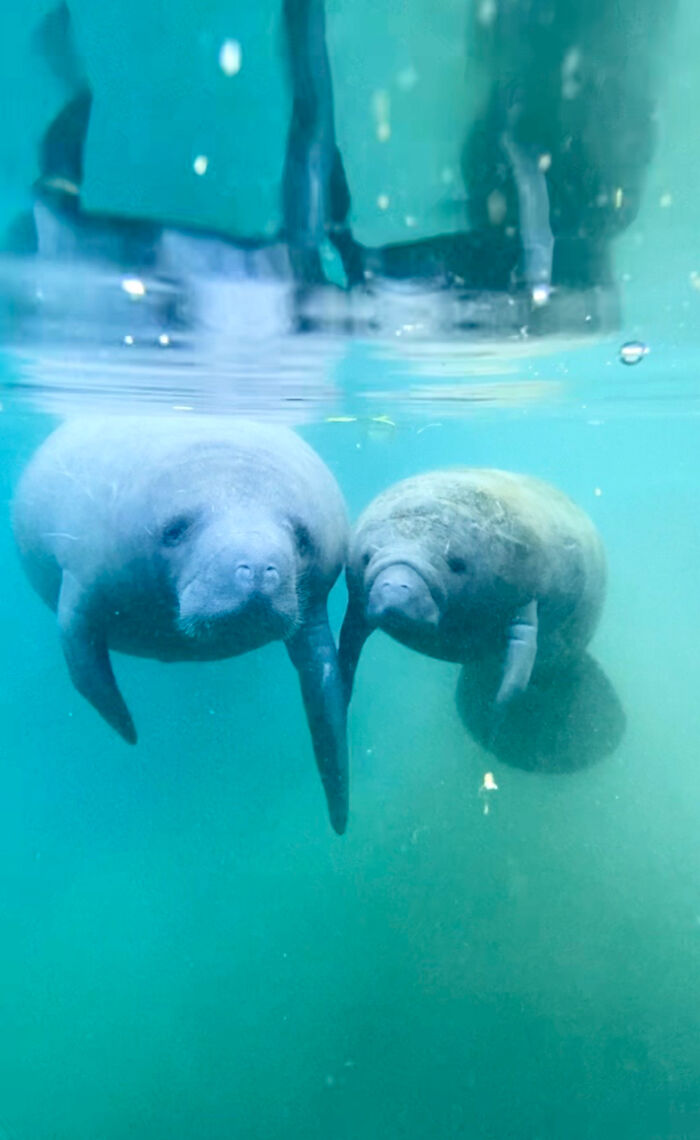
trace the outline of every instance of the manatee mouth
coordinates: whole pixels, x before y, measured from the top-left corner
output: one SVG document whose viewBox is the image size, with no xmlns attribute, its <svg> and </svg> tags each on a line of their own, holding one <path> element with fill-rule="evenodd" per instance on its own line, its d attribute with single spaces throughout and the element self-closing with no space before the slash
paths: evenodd
<svg viewBox="0 0 700 1140">
<path fill-rule="evenodd" d="M 265 642 L 273 640 L 287 640 L 295 631 L 299 624 L 298 606 L 294 605 L 288 609 L 271 604 L 270 600 L 262 596 L 254 595 L 241 606 L 233 610 L 213 611 L 205 609 L 189 609 L 181 604 L 177 624 L 181 632 L 190 639 L 205 641 L 224 641 L 228 639 Z"/>
<path fill-rule="evenodd" d="M 391 552 L 378 552 L 372 559 L 364 572 L 363 579 L 365 595 L 369 596 L 374 585 L 379 576 L 391 567 L 404 566 L 413 571 L 423 582 L 439 607 L 444 603 L 444 592 L 440 585 L 437 574 L 428 562 L 424 562 L 415 556 L 415 552 L 407 549 L 406 553 L 395 550 Z"/>
</svg>

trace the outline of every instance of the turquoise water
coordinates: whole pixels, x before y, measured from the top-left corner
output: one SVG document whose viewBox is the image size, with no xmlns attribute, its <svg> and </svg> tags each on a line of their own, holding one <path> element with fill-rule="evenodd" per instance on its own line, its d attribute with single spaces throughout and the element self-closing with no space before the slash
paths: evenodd
<svg viewBox="0 0 700 1140">
<path fill-rule="evenodd" d="M 699 1132 L 697 1011 L 700 926 L 697 748 L 697 632 L 700 622 L 696 408 L 686 402 L 610 404 L 585 383 L 547 410 L 487 408 L 442 421 L 399 414 L 396 430 L 372 435 L 362 423 L 310 425 L 303 430 L 342 482 L 353 515 L 390 480 L 454 461 L 499 465 L 553 480 L 590 512 L 605 540 L 611 573 L 606 609 L 593 648 L 625 703 L 629 729 L 616 755 L 579 775 L 547 778 L 500 767 L 465 736 L 454 707 L 455 667 L 417 657 L 378 634 L 365 648 L 351 711 L 352 803 L 350 830 L 341 841 L 329 832 L 294 677 L 280 645 L 225 664 L 169 667 L 121 658 L 116 668 L 142 737 L 135 753 L 120 743 L 69 687 L 52 620 L 21 577 L 4 521 L 4 722 L 2 1013 L 0 1103 L 9 1136 L 42 1138 L 359 1136 L 692 1137 Z M 7 506 L 18 471 L 52 421 L 9 405 L 4 412 L 4 501 Z M 610 365 L 642 386 L 660 380 L 651 355 L 634 371 Z M 478 790 L 486 770 L 494 770 L 499 787 L 486 817 Z M 331 606 L 336 629 L 343 613 L 343 586 L 337 585 Z M 590 349 L 590 366 L 606 354 Z"/>
<path fill-rule="evenodd" d="M 487 1140 L 698 1140 L 700 1136 L 700 780 L 699 767 L 700 518 L 697 185 L 700 151 L 687 111 L 696 104 L 697 14 L 681 3 L 665 62 L 660 137 L 639 218 L 617 245 L 616 268 L 625 312 L 619 332 L 591 343 L 518 339 L 479 348 L 404 335 L 387 345 L 326 335 L 285 350 L 271 337 L 262 365 L 229 369 L 220 351 L 129 355 L 120 336 L 98 352 L 70 339 L 8 345 L 2 364 L 2 677 L 3 771 L 0 801 L 0 1137 L 10 1140 L 377 1140 L 478 1137 Z M 136 751 L 123 746 L 70 687 L 52 616 L 29 590 L 12 547 L 8 510 L 20 470 L 63 413 L 87 405 L 109 411 L 122 406 L 253 414 L 292 422 L 328 463 L 345 493 L 352 519 L 389 482 L 452 462 L 503 467 L 540 476 L 562 488 L 591 515 L 603 538 L 609 561 L 608 599 L 592 648 L 625 704 L 628 731 L 615 755 L 579 774 L 549 778 L 501 766 L 467 737 L 454 706 L 458 668 L 415 655 L 377 633 L 364 650 L 350 713 L 351 825 L 342 840 L 330 832 L 294 674 L 281 644 L 226 663 L 169 666 L 117 657 L 116 672 L 141 734 Z M 217 222 L 217 184 L 179 187 L 162 171 L 178 154 L 146 145 L 155 127 L 146 120 L 129 181 L 95 150 L 85 192 L 105 208 L 126 208 L 135 169 L 143 172 L 143 208 L 172 193 L 166 205 L 181 221 Z M 31 179 L 35 134 L 54 105 L 38 90 L 24 108 L 31 130 L 7 132 L 2 190 L 9 217 Z M 103 68 L 102 112 L 124 61 L 98 33 L 96 9 L 75 5 Z M 10 38 L 3 49 L 18 108 L 24 79 Z M 620 362 L 620 345 L 637 338 L 651 350 L 635 368 Z M 185 33 L 171 29 L 165 58 L 181 68 Z M 334 631 L 342 620 L 346 593 L 339 581 L 330 600 Z M 122 131 L 139 116 L 137 98 L 119 105 Z M 125 39 L 142 5 L 125 4 L 119 31 Z M 488 770 L 498 783 L 485 815 L 480 788 Z M 212 43 L 229 30 L 212 4 Z M 165 123 L 168 109 L 155 102 L 148 112 Z"/>
</svg>

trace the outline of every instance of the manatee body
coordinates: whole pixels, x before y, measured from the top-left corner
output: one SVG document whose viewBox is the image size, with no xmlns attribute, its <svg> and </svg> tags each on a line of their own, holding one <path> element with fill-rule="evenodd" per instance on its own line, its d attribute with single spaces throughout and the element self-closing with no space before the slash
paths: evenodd
<svg viewBox="0 0 700 1140">
<path fill-rule="evenodd" d="M 341 669 L 348 698 L 364 640 L 377 627 L 412 649 L 433 657 L 463 664 L 471 677 L 476 675 L 482 705 L 488 700 L 488 730 L 480 717 L 478 738 L 494 750 L 508 710 L 525 695 L 531 678 L 563 671 L 581 659 L 601 614 L 607 571 L 602 543 L 590 519 L 563 492 L 535 478 L 492 469 L 465 468 L 440 470 L 408 478 L 380 494 L 361 515 L 351 538 L 347 571 L 349 602 L 340 640 Z"/>
<path fill-rule="evenodd" d="M 334 829 L 342 834 L 347 820 L 348 786 L 345 704 L 335 645 L 328 624 L 326 599 L 344 564 L 348 531 L 344 501 L 334 478 L 316 453 L 289 429 L 213 417 L 114 417 L 70 420 L 53 433 L 33 457 L 20 482 L 14 502 L 14 531 L 23 567 L 38 594 L 57 614 L 60 638 L 73 684 L 126 741 L 136 742 L 135 728 L 112 672 L 109 650 L 166 661 L 216 660 L 238 655 L 281 638 L 298 673 L 317 760 Z"/>
</svg>

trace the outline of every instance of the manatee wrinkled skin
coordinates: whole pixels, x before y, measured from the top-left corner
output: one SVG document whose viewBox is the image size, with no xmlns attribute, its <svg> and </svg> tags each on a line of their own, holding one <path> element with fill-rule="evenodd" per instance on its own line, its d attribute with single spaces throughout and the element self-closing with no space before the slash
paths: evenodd
<svg viewBox="0 0 700 1140">
<path fill-rule="evenodd" d="M 14 532 L 23 567 L 33 587 L 57 615 L 62 645 L 73 684 L 126 741 L 136 742 L 135 728 L 112 672 L 109 650 L 166 661 L 216 660 L 239 655 L 274 640 L 283 640 L 299 677 L 317 761 L 335 831 L 344 832 L 349 804 L 345 705 L 335 645 L 327 620 L 327 597 L 342 568 L 346 556 L 348 528 L 344 500 L 332 474 L 313 450 L 288 429 L 225 418 L 146 416 L 74 419 L 59 427 L 38 450 L 21 478 L 14 502 Z"/>
<path fill-rule="evenodd" d="M 605 594 L 606 566 L 602 542 L 589 517 L 558 489 L 536 478 L 493 469 L 459 468 L 434 471 L 403 480 L 382 493 L 364 510 L 351 536 L 347 570 L 348 607 L 340 637 L 340 661 L 348 700 L 364 640 L 378 627 L 415 651 L 478 671 L 482 663 L 492 676 L 495 659 L 497 676 L 490 690 L 490 731 L 478 734 L 493 748 L 508 710 L 526 692 L 535 668 L 538 676 L 567 669 L 581 658 L 599 620 Z"/>
</svg>

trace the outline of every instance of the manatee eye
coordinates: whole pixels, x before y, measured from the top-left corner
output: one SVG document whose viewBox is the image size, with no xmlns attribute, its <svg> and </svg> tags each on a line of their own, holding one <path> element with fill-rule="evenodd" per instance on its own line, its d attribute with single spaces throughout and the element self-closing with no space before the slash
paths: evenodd
<svg viewBox="0 0 700 1140">
<path fill-rule="evenodd" d="M 294 534 L 298 553 L 303 557 L 308 556 L 312 549 L 312 541 L 308 530 L 303 524 L 297 523 L 294 528 Z"/>
<path fill-rule="evenodd" d="M 186 516 L 178 516 L 170 521 L 164 529 L 162 533 L 162 544 L 168 547 L 172 547 L 178 544 L 184 537 L 191 525 L 192 519 Z"/>
<path fill-rule="evenodd" d="M 452 572 L 456 574 L 465 574 L 467 567 L 465 560 L 459 557 L 451 556 L 447 560 L 447 565 Z"/>
</svg>

